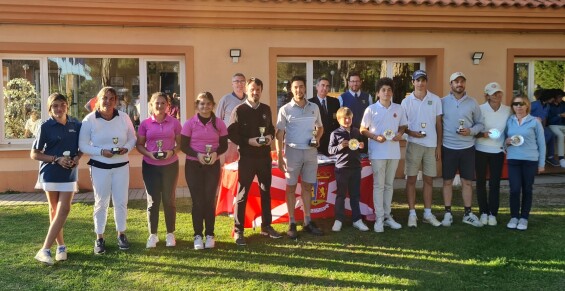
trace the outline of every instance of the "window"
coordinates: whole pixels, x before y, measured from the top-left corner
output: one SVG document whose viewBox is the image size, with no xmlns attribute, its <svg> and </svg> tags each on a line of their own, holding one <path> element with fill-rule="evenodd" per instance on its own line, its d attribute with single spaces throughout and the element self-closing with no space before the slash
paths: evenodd
<svg viewBox="0 0 565 291">
<path fill-rule="evenodd" d="M 411 58 L 401 59 L 370 59 L 352 58 L 348 59 L 322 58 L 297 59 L 291 58 L 278 58 L 277 63 L 277 108 L 279 108 L 291 99 L 290 86 L 288 83 L 293 75 L 301 75 L 306 77 L 307 83 L 307 98 L 311 98 L 316 95 L 315 80 L 320 77 L 326 77 L 330 82 L 331 92 L 327 95 L 337 98 L 343 92 L 348 89 L 347 77 L 350 72 L 354 71 L 359 72 L 363 81 L 361 90 L 370 93 L 374 98 L 376 94 L 376 81 L 382 77 L 388 77 L 392 78 L 395 84 L 394 102 L 400 103 L 405 96 L 413 91 L 411 76 L 414 71 L 419 69 L 424 68 L 424 60 Z"/>
<path fill-rule="evenodd" d="M 103 86 L 113 86 L 118 93 L 119 103 L 116 108 L 131 113 L 132 123 L 136 124 L 149 116 L 147 103 L 152 93 L 161 91 L 171 96 L 175 95 L 175 118 L 186 120 L 185 101 L 180 92 L 185 92 L 184 57 L 167 57 L 109 56 L 90 57 L 72 56 L 49 56 L 13 57 L 0 55 L 2 70 L 0 77 L 3 89 L 2 93 L 0 117 L 3 121 L 0 125 L 0 143 L 30 143 L 34 137 L 34 133 L 25 129 L 50 117 L 45 103 L 52 92 L 59 92 L 69 99 L 69 115 L 81 120 L 92 110 L 88 105 Z"/>
<path fill-rule="evenodd" d="M 548 89 L 557 88 L 561 89 L 565 88 L 565 81 L 563 76 L 565 76 L 565 60 L 561 59 L 541 59 L 518 59 L 514 61 L 513 80 L 513 96 L 522 95 L 534 100 L 533 94 L 535 90 L 542 88 L 543 89 Z"/>
</svg>

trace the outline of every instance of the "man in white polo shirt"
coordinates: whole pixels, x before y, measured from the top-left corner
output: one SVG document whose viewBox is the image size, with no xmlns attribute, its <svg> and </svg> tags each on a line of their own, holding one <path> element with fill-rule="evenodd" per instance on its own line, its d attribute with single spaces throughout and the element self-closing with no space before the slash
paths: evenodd
<svg viewBox="0 0 565 291">
<path fill-rule="evenodd" d="M 438 96 L 427 90 L 428 78 L 427 73 L 423 70 L 418 70 L 413 73 L 412 80 L 414 87 L 414 91 L 402 101 L 401 105 L 404 109 L 408 121 L 406 154 L 405 158 L 407 179 L 406 184 L 406 192 L 409 208 L 408 227 L 417 227 L 417 217 L 415 209 L 416 199 L 416 184 L 418 171 L 422 168 L 424 185 L 423 188 L 424 212 L 423 221 L 437 227 L 442 225 L 431 212 L 432 202 L 433 179 L 437 174 L 437 162 L 441 157 L 441 150 L 437 145 L 441 145 L 443 132 L 441 119 L 442 111 L 442 107 L 441 100 Z"/>
<path fill-rule="evenodd" d="M 286 199 L 290 221 L 289 230 L 287 234 L 292 240 L 298 236 L 294 215 L 296 204 L 295 194 L 299 175 L 301 179 L 301 193 L 304 215 L 304 230 L 315 235 L 323 235 L 322 231 L 311 221 L 310 214 L 312 188 L 317 179 L 317 147 L 320 143 L 320 139 L 323 133 L 323 127 L 320 112 L 317 105 L 305 99 L 306 85 L 305 77 L 296 76 L 291 79 L 291 90 L 293 94 L 291 101 L 280 108 L 277 119 L 276 130 L 276 145 L 278 156 L 278 167 L 285 175 L 287 184 L 286 189 Z M 310 145 L 313 138 L 317 141 L 315 145 Z"/>
</svg>

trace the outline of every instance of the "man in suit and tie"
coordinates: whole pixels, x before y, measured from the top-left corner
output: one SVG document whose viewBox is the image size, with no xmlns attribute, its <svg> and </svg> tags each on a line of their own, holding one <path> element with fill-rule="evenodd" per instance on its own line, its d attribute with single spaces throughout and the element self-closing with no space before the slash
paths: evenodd
<svg viewBox="0 0 565 291">
<path fill-rule="evenodd" d="M 329 141 L 331 132 L 338 128 L 340 126 L 337 120 L 336 115 L 337 111 L 340 107 L 340 103 L 336 98 L 328 97 L 327 95 L 329 91 L 330 87 L 330 83 L 328 79 L 323 77 L 317 79 L 316 85 L 317 93 L 317 97 L 312 97 L 309 101 L 316 104 L 319 108 L 323 125 L 324 132 L 320 140 L 320 145 L 317 149 L 319 153 L 324 155 L 329 156 L 328 149 Z"/>
</svg>

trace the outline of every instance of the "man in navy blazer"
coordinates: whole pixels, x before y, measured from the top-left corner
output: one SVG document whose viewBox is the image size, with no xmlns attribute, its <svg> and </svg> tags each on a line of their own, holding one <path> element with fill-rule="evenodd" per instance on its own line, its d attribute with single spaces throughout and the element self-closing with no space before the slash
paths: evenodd
<svg viewBox="0 0 565 291">
<path fill-rule="evenodd" d="M 324 132 L 320 140 L 320 145 L 318 148 L 318 153 L 323 154 L 329 157 L 328 149 L 329 141 L 331 132 L 338 128 L 340 126 L 337 120 L 336 113 L 340 106 L 338 99 L 331 97 L 327 97 L 330 87 L 330 83 L 328 79 L 323 77 L 317 79 L 316 85 L 317 93 L 317 97 L 314 97 L 308 100 L 309 101 L 316 104 L 319 108 L 323 124 Z"/>
</svg>

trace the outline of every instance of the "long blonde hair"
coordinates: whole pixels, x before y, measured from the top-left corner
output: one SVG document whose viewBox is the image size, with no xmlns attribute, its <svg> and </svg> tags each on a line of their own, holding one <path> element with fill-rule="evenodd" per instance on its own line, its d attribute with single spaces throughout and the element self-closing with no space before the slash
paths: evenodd
<svg viewBox="0 0 565 291">
<path fill-rule="evenodd" d="M 101 103 L 103 98 L 107 92 L 111 92 L 117 100 L 117 96 L 118 97 L 116 90 L 113 87 L 107 86 L 108 87 L 104 87 L 98 92 L 97 97 L 97 101 L 95 105 L 95 110 L 98 110 L 100 107 L 100 103 Z"/>
</svg>

